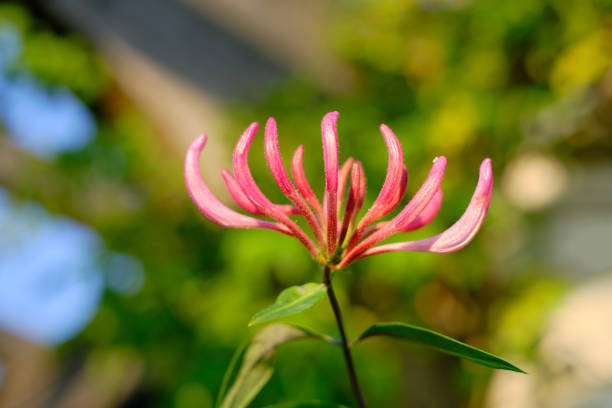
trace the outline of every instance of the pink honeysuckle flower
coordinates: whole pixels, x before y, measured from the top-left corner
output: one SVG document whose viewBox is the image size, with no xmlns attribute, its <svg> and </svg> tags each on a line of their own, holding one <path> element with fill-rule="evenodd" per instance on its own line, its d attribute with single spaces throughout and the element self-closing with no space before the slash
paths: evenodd
<svg viewBox="0 0 612 408">
<path fill-rule="evenodd" d="M 248 152 L 258 127 L 257 123 L 252 123 L 238 140 L 233 157 L 233 174 L 224 168 L 221 173 L 231 197 L 244 210 L 254 215 L 269 218 L 265 220 L 239 213 L 227 207 L 214 197 L 202 179 L 199 166 L 199 157 L 208 137 L 204 133 L 194 140 L 188 149 L 185 164 L 185 179 L 190 195 L 202 213 L 210 220 L 225 227 L 240 228 L 262 228 L 274 230 L 295 237 L 307 248 L 319 264 L 335 269 L 342 269 L 359 259 L 376 254 L 394 251 L 412 251 L 438 253 L 449 253 L 463 248 L 472 240 L 484 221 L 492 194 L 493 178 L 490 159 L 485 159 L 481 164 L 478 184 L 466 211 L 455 224 L 440 234 L 421 240 L 379 244 L 394 234 L 413 231 L 426 225 L 433 220 L 441 206 L 443 194 L 440 186 L 446 165 L 446 157 L 435 158 L 428 177 L 410 201 L 389 221 L 378 221 L 397 207 L 405 192 L 408 178 L 401 146 L 397 138 L 385 124 L 380 129 L 388 149 L 389 161 L 386 177 L 380 192 L 374 202 L 358 222 L 357 218 L 364 202 L 366 187 L 365 173 L 360 162 L 349 157 L 339 169 L 337 130 L 338 112 L 332 112 L 325 115 L 321 123 L 325 173 L 325 189 L 322 203 L 315 195 L 306 178 L 303 167 L 304 146 L 299 146 L 293 155 L 291 166 L 292 182 L 287 173 L 280 154 L 276 123 L 272 117 L 267 121 L 265 132 L 265 156 L 276 183 L 292 204 L 273 204 L 257 186 L 248 166 Z M 302 230 L 291 217 L 303 217 L 312 231 L 312 237 Z"/>
</svg>

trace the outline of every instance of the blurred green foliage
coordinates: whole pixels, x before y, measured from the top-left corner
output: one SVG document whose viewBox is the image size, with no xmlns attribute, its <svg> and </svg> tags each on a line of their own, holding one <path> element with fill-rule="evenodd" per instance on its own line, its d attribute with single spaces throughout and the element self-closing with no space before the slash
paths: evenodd
<svg viewBox="0 0 612 408">
<path fill-rule="evenodd" d="M 383 121 L 400 137 L 409 171 L 408 197 L 418 188 L 435 156 L 449 157 L 442 210 L 433 223 L 413 236 L 437 234 L 461 215 L 476 183 L 478 165 L 483 158 L 492 157 L 497 177 L 514 154 L 525 149 L 525 127 L 541 108 L 568 100 L 579 100 L 587 89 L 597 87 L 612 62 L 612 1 L 517 0 L 505 3 L 493 0 L 365 0 L 334 3 L 326 34 L 330 46 L 356 71 L 358 82 L 349 94 L 331 95 L 304 78 L 291 78 L 256 104 L 233 106 L 229 134 L 238 136 L 250 121 L 277 118 L 282 154 L 287 159 L 297 144 L 305 144 L 305 167 L 315 191 L 320 192 L 323 184 L 319 121 L 324 113 L 337 109 L 341 159 L 353 156 L 362 161 L 368 178 L 368 202 L 372 202 L 385 176 L 387 153 L 376 126 Z M 66 357 L 76 350 L 87 350 L 87 369 L 103 377 L 141 363 L 144 373 L 133 399 L 156 406 L 210 407 L 234 348 L 246 337 L 248 319 L 287 286 L 321 279 L 320 272 L 296 240 L 267 231 L 224 230 L 206 221 L 190 202 L 182 181 L 182 156 L 151 136 L 156 131 L 122 94 L 108 90 L 112 81 L 92 48 L 81 39 L 46 25 L 16 4 L 0 6 L 0 17 L 12 21 L 23 34 L 24 50 L 18 69 L 28 69 L 49 84 L 64 84 L 97 110 L 100 130 L 95 142 L 84 150 L 47 163 L 26 160 L 21 177 L 7 182 L 16 195 L 37 199 L 52 211 L 67 214 L 97 228 L 109 248 L 139 256 L 146 268 L 146 282 L 140 293 L 129 297 L 108 291 L 96 317 L 83 334 L 60 349 Z M 529 235 L 537 220 L 512 208 L 496 190 L 484 229 L 466 250 L 447 256 L 408 253 L 386 254 L 361 261 L 337 277 L 340 300 L 345 311 L 348 331 L 353 336 L 378 320 L 416 322 L 493 352 L 528 356 L 551 309 L 567 287 L 548 268 L 540 268 L 532 254 L 510 249 L 514 237 Z M 358 372 L 371 406 L 480 406 L 489 370 L 388 340 L 373 340 L 354 349 Z M 288 399 L 320 399 L 352 404 L 341 354 L 332 346 L 302 342 L 279 349 L 276 374 L 252 406 L 262 406 Z M 272 199 L 282 199 L 265 166 L 261 138 L 254 144 L 251 161 L 254 175 Z M 328 305 L 323 302 L 306 314 L 293 317 L 292 322 L 307 324 L 325 333 L 335 333 Z M 556 139 L 537 148 L 567 155 L 585 147 Z"/>
<path fill-rule="evenodd" d="M 25 8 L 13 3 L 0 5 L 0 20 L 10 21 L 18 30 L 22 39 L 23 51 L 15 69 L 26 69 L 48 85 L 63 85 L 71 90 L 86 102 L 93 102 L 101 97 L 108 86 L 109 78 L 100 58 L 89 44 L 81 37 L 71 34 L 59 35 L 53 28 L 44 22 L 31 16 Z"/>
</svg>

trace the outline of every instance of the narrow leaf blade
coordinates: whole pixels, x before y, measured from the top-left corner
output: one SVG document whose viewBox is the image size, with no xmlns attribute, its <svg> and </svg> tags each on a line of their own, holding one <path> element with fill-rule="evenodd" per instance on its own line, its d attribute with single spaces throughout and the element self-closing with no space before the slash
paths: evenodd
<svg viewBox="0 0 612 408">
<path fill-rule="evenodd" d="M 394 322 L 376 324 L 367 329 L 360 337 L 358 341 L 374 336 L 389 336 L 408 341 L 416 342 L 435 349 L 438 351 L 468 360 L 478 364 L 498 369 L 501 369 L 525 373 L 524 371 L 499 357 L 441 334 L 429 329 L 403 323 Z"/>
<path fill-rule="evenodd" d="M 244 353 L 242 364 L 233 384 L 223 399 L 220 408 L 246 408 L 268 381 L 274 372 L 273 363 L 277 347 L 293 340 L 312 337 L 319 338 L 300 328 L 284 324 L 273 324 L 262 329 L 252 340 Z"/>
<path fill-rule="evenodd" d="M 321 401 L 310 401 L 308 402 L 289 402 L 272 405 L 265 408 L 347 408 L 346 406 L 334 403 Z"/>
<path fill-rule="evenodd" d="M 307 283 L 300 286 L 293 286 L 286 289 L 281 292 L 273 304 L 255 314 L 249 323 L 250 326 L 297 313 L 312 307 L 320 301 L 326 292 L 326 288 L 324 284 L 320 283 Z"/>
<path fill-rule="evenodd" d="M 239 361 L 243 356 L 249 344 L 248 338 L 237 348 L 233 354 L 225 373 L 217 396 L 216 401 L 214 406 L 217 408 L 221 406 L 223 396 L 225 396 L 226 392 L 231 380 L 237 369 L 237 365 Z"/>
</svg>

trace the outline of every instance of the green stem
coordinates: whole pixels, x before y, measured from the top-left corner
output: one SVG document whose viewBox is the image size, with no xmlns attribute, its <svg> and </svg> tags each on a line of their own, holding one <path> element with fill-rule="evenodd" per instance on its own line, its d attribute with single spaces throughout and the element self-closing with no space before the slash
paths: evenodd
<svg viewBox="0 0 612 408">
<path fill-rule="evenodd" d="M 357 377 L 345 332 L 340 308 L 332 285 L 329 267 L 326 266 L 324 270 L 324 283 L 327 288 L 327 292 L 336 320 L 341 337 L 341 345 L 343 352 L 352 388 L 360 408 L 366 408 L 366 404 L 361 390 L 358 381 Z"/>
</svg>

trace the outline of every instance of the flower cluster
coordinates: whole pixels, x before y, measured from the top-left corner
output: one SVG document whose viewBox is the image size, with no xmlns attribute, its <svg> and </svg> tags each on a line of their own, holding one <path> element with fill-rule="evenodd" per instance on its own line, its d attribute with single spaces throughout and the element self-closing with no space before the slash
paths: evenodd
<svg viewBox="0 0 612 408">
<path fill-rule="evenodd" d="M 317 199 L 306 178 L 303 167 L 303 146 L 299 146 L 293 156 L 291 164 L 292 183 L 282 161 L 279 149 L 276 122 L 272 117 L 267 121 L 265 131 L 265 156 L 276 183 L 292 204 L 288 205 L 272 203 L 257 186 L 248 165 L 249 148 L 258 128 L 258 123 L 252 123 L 240 137 L 233 152 L 233 174 L 224 169 L 221 173 L 231 197 L 247 212 L 267 219 L 256 218 L 236 212 L 222 204 L 210 191 L 202 179 L 199 166 L 199 156 L 208 138 L 204 133 L 193 141 L 188 150 L 185 163 L 185 179 L 190 195 L 202 213 L 210 220 L 225 227 L 240 228 L 262 228 L 275 230 L 295 237 L 308 249 L 317 262 L 335 269 L 341 269 L 357 260 L 370 255 L 392 251 L 412 251 L 446 253 L 461 249 L 469 243 L 483 223 L 491 198 L 493 180 L 490 158 L 481 163 L 478 185 L 465 212 L 456 223 L 442 233 L 426 239 L 377 245 L 382 241 L 397 233 L 413 231 L 429 223 L 439 211 L 442 200 L 441 184 L 446 164 L 446 157 L 436 157 L 427 179 L 403 209 L 388 221 L 379 221 L 396 207 L 404 195 L 407 183 L 407 172 L 400 143 L 389 127 L 383 124 L 380 129 L 388 149 L 388 168 L 384 183 L 375 201 L 358 221 L 357 217 L 363 205 L 366 192 L 366 181 L 362 164 L 350 157 L 341 167 L 338 160 L 337 111 L 325 115 L 321 123 L 325 173 L 325 190 L 322 202 Z M 305 233 L 291 217 L 304 217 L 312 231 L 312 237 Z"/>
</svg>

